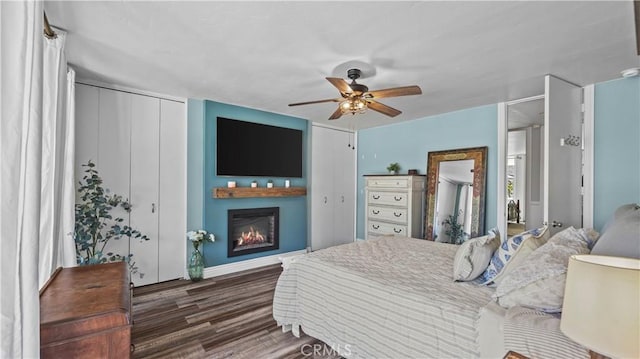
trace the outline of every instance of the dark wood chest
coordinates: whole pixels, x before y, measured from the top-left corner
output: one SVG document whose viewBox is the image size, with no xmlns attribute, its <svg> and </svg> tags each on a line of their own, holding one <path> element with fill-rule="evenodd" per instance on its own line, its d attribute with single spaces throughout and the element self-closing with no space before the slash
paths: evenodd
<svg viewBox="0 0 640 359">
<path fill-rule="evenodd" d="M 129 358 L 131 337 L 131 294 L 128 269 L 126 262 L 112 263 L 71 268 L 59 268 L 40 292 L 40 337 L 42 358 Z"/>
</svg>

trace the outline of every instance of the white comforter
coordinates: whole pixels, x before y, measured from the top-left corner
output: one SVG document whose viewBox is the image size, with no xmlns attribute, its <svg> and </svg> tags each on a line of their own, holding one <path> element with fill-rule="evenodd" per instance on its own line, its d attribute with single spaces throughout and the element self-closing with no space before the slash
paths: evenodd
<svg viewBox="0 0 640 359">
<path fill-rule="evenodd" d="M 308 254 L 291 263 L 279 279 L 274 296 L 273 317 L 285 330 L 292 329 L 296 336 L 300 327 L 308 334 L 330 345 L 344 356 L 351 358 L 466 358 L 479 356 L 476 325 L 481 308 L 490 302 L 493 289 L 468 283 L 452 282 L 453 258 L 458 246 L 404 237 L 384 237 L 379 239 L 357 242 L 331 248 Z"/>
</svg>

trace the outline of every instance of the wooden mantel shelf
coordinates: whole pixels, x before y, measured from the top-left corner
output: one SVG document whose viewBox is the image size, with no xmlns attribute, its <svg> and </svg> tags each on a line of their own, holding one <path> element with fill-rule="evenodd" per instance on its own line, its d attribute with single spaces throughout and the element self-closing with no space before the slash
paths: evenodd
<svg viewBox="0 0 640 359">
<path fill-rule="evenodd" d="M 218 187 L 219 188 L 214 188 L 212 192 L 213 198 L 241 198 L 264 197 L 277 197 L 300 196 L 305 196 L 307 192 L 306 187 L 294 187 L 284 188 L 286 187 L 261 188 L 239 187 L 234 188 Z"/>
</svg>

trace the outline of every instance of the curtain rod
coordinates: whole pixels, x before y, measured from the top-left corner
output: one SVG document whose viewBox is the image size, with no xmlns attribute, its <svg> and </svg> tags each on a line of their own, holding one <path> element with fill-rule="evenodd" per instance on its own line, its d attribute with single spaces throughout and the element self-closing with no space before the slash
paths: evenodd
<svg viewBox="0 0 640 359">
<path fill-rule="evenodd" d="M 53 39 L 57 37 L 56 33 L 54 32 L 50 26 L 46 13 L 46 12 L 43 11 L 44 17 L 44 36 L 45 36 L 50 39 Z"/>
</svg>

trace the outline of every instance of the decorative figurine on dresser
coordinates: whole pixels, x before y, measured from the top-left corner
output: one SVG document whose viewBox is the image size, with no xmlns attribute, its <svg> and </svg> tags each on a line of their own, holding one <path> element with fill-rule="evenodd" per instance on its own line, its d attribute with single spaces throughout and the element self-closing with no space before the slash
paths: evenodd
<svg viewBox="0 0 640 359">
<path fill-rule="evenodd" d="M 365 225 L 366 229 L 366 240 L 381 235 L 393 235 L 418 238 L 423 238 L 423 215 L 425 184 L 425 176 L 421 175 L 365 175 L 366 197 L 365 203 L 366 209 Z"/>
</svg>

